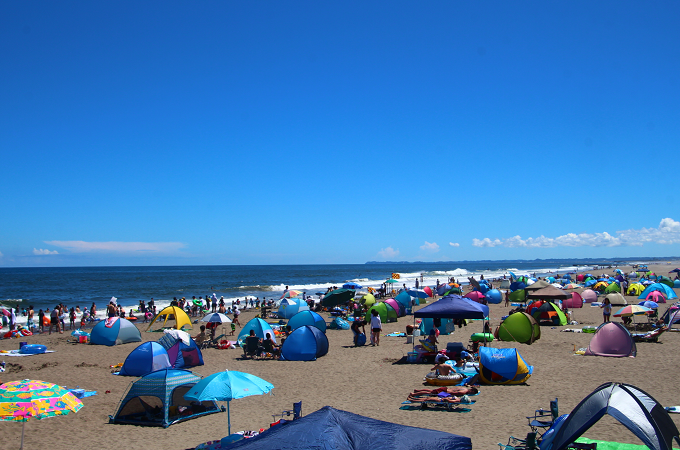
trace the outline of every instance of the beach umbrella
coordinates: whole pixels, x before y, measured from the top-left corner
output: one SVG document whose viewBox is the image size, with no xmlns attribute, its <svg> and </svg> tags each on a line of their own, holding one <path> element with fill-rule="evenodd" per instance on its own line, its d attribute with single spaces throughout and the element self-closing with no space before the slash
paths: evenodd
<svg viewBox="0 0 680 450">
<path fill-rule="evenodd" d="M 219 313 L 211 313 L 204 316 L 201 320 L 202 322 L 215 323 L 229 323 L 232 321 L 225 314 Z"/>
<path fill-rule="evenodd" d="M 645 300 L 640 302 L 639 301 L 638 305 L 643 306 L 647 308 L 653 309 L 657 309 L 658 308 L 658 304 L 655 302 L 647 300 Z"/>
<path fill-rule="evenodd" d="M 614 317 L 621 317 L 628 316 L 643 315 L 652 312 L 652 309 L 643 306 L 637 305 L 629 305 L 622 308 L 614 314 Z"/>
<path fill-rule="evenodd" d="M 429 297 L 433 297 L 433 293 L 432 289 L 428 286 L 427 286 L 423 288 L 423 291 L 427 293 Z"/>
<path fill-rule="evenodd" d="M 38 380 L 26 380 L 14 381 L 0 385 L 0 421 L 22 421 L 21 449 L 23 449 L 25 422 L 31 419 L 42 419 L 59 415 L 65 415 L 71 412 L 77 412 L 83 406 L 81 401 L 72 393 L 63 387 L 50 383 Z"/>
<path fill-rule="evenodd" d="M 322 305 L 328 307 L 333 307 L 338 305 L 343 304 L 351 300 L 355 294 L 353 290 L 345 289 L 337 289 L 325 295 L 321 302 Z"/>
<path fill-rule="evenodd" d="M 201 380 L 192 387 L 184 396 L 186 400 L 203 402 L 201 401 L 227 401 L 228 423 L 228 432 L 231 436 L 229 402 L 233 400 L 255 395 L 262 395 L 270 392 L 274 387 L 272 384 L 256 376 L 247 373 L 235 371 L 224 371 L 215 373 Z"/>
<path fill-rule="evenodd" d="M 280 298 L 280 299 L 297 297 L 298 296 L 302 293 L 301 292 L 293 290 L 286 290 L 282 295 Z"/>
<path fill-rule="evenodd" d="M 668 272 L 670 273 L 668 274 L 673 273 L 680 273 L 680 268 L 675 268 L 677 269 L 674 269 Z"/>
<path fill-rule="evenodd" d="M 426 298 L 430 296 L 423 290 L 417 289 L 416 289 L 408 289 L 407 291 L 410 296 L 416 298 Z"/>
<path fill-rule="evenodd" d="M 345 289 L 352 289 L 357 290 L 362 288 L 363 287 L 359 284 L 355 282 L 350 282 L 343 284 L 342 288 Z"/>
</svg>

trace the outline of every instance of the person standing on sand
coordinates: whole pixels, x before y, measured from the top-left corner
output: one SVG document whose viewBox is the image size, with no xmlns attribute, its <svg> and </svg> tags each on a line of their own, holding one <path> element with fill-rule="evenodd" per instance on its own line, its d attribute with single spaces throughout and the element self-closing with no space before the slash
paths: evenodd
<svg viewBox="0 0 680 450">
<path fill-rule="evenodd" d="M 603 319 L 605 323 L 610 322 L 611 309 L 611 305 L 609 299 L 605 298 L 603 303 L 600 308 L 603 308 Z"/>
<path fill-rule="evenodd" d="M 505 295 L 505 305 L 507 308 L 510 304 L 510 295 L 509 290 L 506 290 Z"/>
<path fill-rule="evenodd" d="M 34 312 L 33 305 L 30 305 L 27 314 L 27 327 L 29 331 L 33 332 L 34 323 L 33 320 Z"/>
<path fill-rule="evenodd" d="M 110 302 L 107 307 L 107 316 L 108 318 L 112 318 L 116 316 L 116 308 L 113 303 L 114 302 Z"/>
<path fill-rule="evenodd" d="M 379 346 L 380 334 L 382 330 L 382 326 L 381 319 L 377 310 L 372 310 L 371 325 L 371 346 L 375 345 Z"/>
</svg>

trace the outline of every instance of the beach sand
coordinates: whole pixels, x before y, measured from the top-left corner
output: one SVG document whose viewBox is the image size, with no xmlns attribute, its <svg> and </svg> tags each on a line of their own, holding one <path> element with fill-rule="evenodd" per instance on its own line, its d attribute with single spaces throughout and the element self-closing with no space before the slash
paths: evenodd
<svg viewBox="0 0 680 450">
<path fill-rule="evenodd" d="M 524 437 L 529 430 L 526 417 L 540 407 L 548 408 L 550 400 L 558 398 L 560 413 L 568 413 L 587 395 L 600 385 L 610 381 L 630 383 L 649 393 L 664 406 L 680 405 L 677 387 L 677 371 L 680 366 L 680 333 L 669 332 L 662 335 L 659 343 L 639 343 L 637 358 L 584 357 L 573 354 L 575 349 L 587 347 L 593 334 L 561 332 L 560 328 L 579 328 L 585 325 L 599 325 L 602 320 L 601 309 L 587 305 L 574 311 L 574 318 L 579 324 L 566 327 L 542 327 L 541 339 L 531 345 L 494 341 L 491 346 L 505 348 L 516 347 L 534 371 L 526 386 L 482 386 L 469 412 L 450 412 L 434 410 L 400 410 L 401 404 L 412 390 L 423 387 L 423 378 L 431 366 L 419 364 L 395 364 L 412 349 L 403 337 L 381 337 L 381 346 L 353 348 L 351 331 L 327 330 L 330 346 L 328 355 L 312 362 L 289 362 L 270 360 L 240 360 L 241 350 L 206 349 L 203 354 L 206 365 L 195 368 L 195 372 L 204 376 L 227 369 L 248 372 L 274 384 L 273 395 L 255 396 L 231 402 L 232 431 L 268 428 L 273 414 L 292 407 L 294 402 L 302 401 L 305 416 L 325 405 L 378 419 L 412 426 L 435 429 L 471 437 L 475 449 L 493 449 L 510 436 Z M 108 347 L 70 343 L 74 340 L 68 330 L 65 334 L 39 335 L 22 339 L 33 344 L 43 344 L 56 353 L 25 357 L 6 357 L 7 372 L 0 374 L 2 382 L 24 379 L 37 379 L 75 388 L 98 391 L 97 395 L 83 399 L 84 406 L 78 413 L 26 423 L 25 448 L 49 448 L 53 450 L 77 448 L 117 449 L 123 448 L 164 449 L 186 449 L 227 435 L 227 414 L 214 414 L 163 428 L 108 424 L 109 415 L 113 415 L 134 377 L 112 376 L 110 366 L 122 362 L 137 344 Z M 584 434 L 588 438 L 642 444 L 636 437 L 611 417 L 607 416 Z M 0 449 L 19 448 L 21 423 L 2 422 L 1 426 Z M 440 339 L 440 349 L 448 342 L 468 342 L 470 334 L 482 331 L 482 321 L 476 321 Z M 403 330 L 414 321 L 408 316 L 384 325 L 384 333 Z M 496 326 L 511 307 L 490 304 L 492 327 Z M 18 349 L 19 339 L 0 340 L 0 350 Z M 678 265 L 649 265 L 656 273 L 665 275 Z M 161 334 L 142 332 L 143 341 L 157 340 Z M 241 323 L 245 323 L 257 313 L 246 310 L 241 316 Z M 638 302 L 635 297 L 627 297 L 629 304 Z M 676 424 L 680 426 L 680 415 L 673 415 Z M 592 273 L 613 273 L 605 268 Z M 660 305 L 661 314 L 671 303 Z M 192 336 L 199 332 L 195 324 Z M 620 267 L 628 273 L 631 267 Z"/>
</svg>

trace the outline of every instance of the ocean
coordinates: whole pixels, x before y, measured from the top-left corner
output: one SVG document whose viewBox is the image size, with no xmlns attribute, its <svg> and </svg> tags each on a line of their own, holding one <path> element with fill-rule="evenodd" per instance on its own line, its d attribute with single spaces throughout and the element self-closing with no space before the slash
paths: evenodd
<svg viewBox="0 0 680 450">
<path fill-rule="evenodd" d="M 509 270 L 518 275 L 534 274 L 541 276 L 556 272 L 563 273 L 576 270 L 588 270 L 599 265 L 608 266 L 624 261 L 606 259 L 570 260 L 544 260 L 467 261 L 432 263 L 376 263 L 337 265 L 258 265 L 127 267 L 10 268 L 0 268 L 0 304 L 18 306 L 21 310 L 32 304 L 36 312 L 63 303 L 70 306 L 90 307 L 93 302 L 101 312 L 113 296 L 126 309 L 138 306 L 140 300 L 154 299 L 158 307 L 163 307 L 175 298 L 207 297 L 214 293 L 218 298 L 223 297 L 228 304 L 235 299 L 254 298 L 279 299 L 286 287 L 312 295 L 325 292 L 331 286 L 341 287 L 344 283 L 355 282 L 365 287 L 378 287 L 395 272 L 401 276 L 395 287 L 414 286 L 416 278 L 422 277 L 421 286 L 434 286 L 438 279 L 442 281 L 454 277 L 466 285 L 468 277 L 495 279 L 510 275 Z"/>
</svg>

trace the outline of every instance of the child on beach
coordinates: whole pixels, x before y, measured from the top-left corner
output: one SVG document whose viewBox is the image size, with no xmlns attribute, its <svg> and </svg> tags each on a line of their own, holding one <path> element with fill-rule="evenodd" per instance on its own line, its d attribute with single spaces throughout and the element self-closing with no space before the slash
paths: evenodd
<svg viewBox="0 0 680 450">
<path fill-rule="evenodd" d="M 605 323 L 610 321 L 611 310 L 611 306 L 610 302 L 608 298 L 605 298 L 603 303 L 600 308 L 603 308 L 603 319 Z"/>
<path fill-rule="evenodd" d="M 232 321 L 231 326 L 231 330 L 230 335 L 233 336 L 235 335 L 236 327 L 236 326 Z"/>
</svg>

